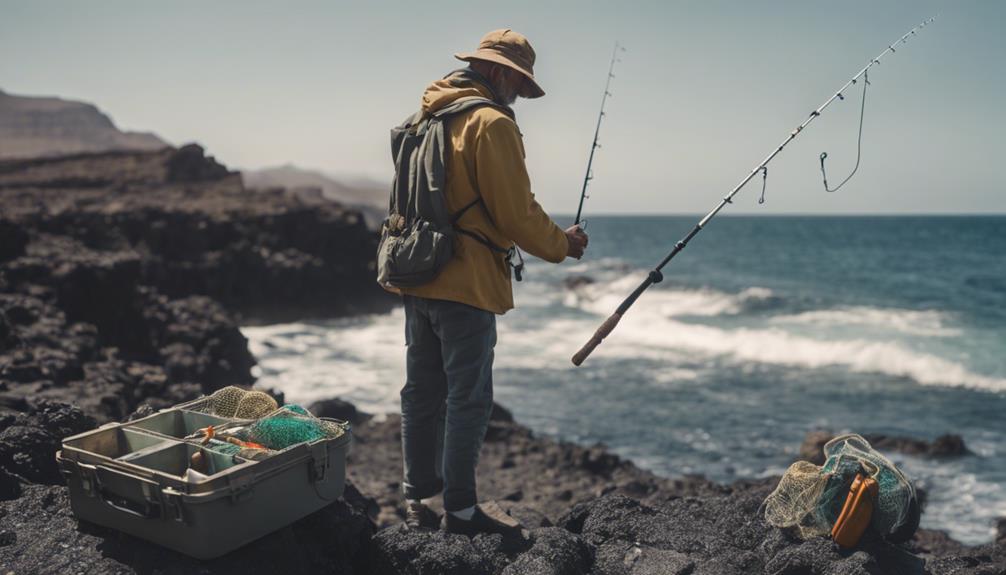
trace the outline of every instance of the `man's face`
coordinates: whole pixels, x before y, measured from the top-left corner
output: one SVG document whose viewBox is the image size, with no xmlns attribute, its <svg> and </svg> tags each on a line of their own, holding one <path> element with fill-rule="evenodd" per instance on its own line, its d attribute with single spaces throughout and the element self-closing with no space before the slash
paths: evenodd
<svg viewBox="0 0 1006 575">
<path fill-rule="evenodd" d="M 492 80 L 502 103 L 509 106 L 514 103 L 524 81 L 524 76 L 520 72 L 504 66 L 495 66 L 493 72 L 494 77 Z"/>
</svg>

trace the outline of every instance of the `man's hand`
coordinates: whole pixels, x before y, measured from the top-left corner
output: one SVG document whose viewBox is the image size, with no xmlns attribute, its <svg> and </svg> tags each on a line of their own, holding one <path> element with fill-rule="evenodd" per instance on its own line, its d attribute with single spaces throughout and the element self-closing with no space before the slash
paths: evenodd
<svg viewBox="0 0 1006 575">
<path fill-rule="evenodd" d="M 568 241 L 568 246 L 567 257 L 580 259 L 583 255 L 588 243 L 588 236 L 578 225 L 574 225 L 564 231 Z"/>
</svg>

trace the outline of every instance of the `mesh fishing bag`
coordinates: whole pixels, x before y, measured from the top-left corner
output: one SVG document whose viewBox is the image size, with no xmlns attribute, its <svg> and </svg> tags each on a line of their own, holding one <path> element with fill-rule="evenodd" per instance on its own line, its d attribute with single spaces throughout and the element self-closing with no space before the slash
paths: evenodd
<svg viewBox="0 0 1006 575">
<path fill-rule="evenodd" d="M 870 523 L 870 532 L 895 542 L 908 540 L 919 526 L 919 508 L 914 487 L 904 474 L 889 460 L 871 447 L 865 439 L 855 433 L 835 437 L 824 446 L 825 462 L 821 467 L 806 461 L 799 461 L 790 466 L 777 487 L 768 497 L 764 504 L 766 522 L 780 528 L 793 528 L 801 538 L 829 535 L 849 491 L 850 485 L 858 472 L 872 478 L 878 483 L 879 491 Z"/>
<path fill-rule="evenodd" d="M 186 409 L 223 417 L 241 419 L 257 419 L 274 411 L 279 407 L 275 399 L 265 392 L 254 390 L 246 390 L 236 386 L 228 386 L 218 390 L 203 400 L 186 407 Z"/>
</svg>

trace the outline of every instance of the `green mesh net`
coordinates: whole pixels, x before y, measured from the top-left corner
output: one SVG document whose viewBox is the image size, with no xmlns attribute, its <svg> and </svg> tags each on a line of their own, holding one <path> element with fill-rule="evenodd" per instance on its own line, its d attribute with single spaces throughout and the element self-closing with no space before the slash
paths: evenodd
<svg viewBox="0 0 1006 575">
<path fill-rule="evenodd" d="M 334 422 L 317 418 L 301 407 L 295 404 L 290 404 L 277 409 L 247 426 L 240 434 L 242 439 L 260 444 L 269 449 L 280 450 L 296 444 L 341 436 L 346 431 L 342 426 Z"/>
<path fill-rule="evenodd" d="M 839 516 L 851 484 L 857 473 L 864 473 L 878 482 L 879 492 L 870 525 L 871 530 L 883 536 L 890 535 L 912 521 L 911 515 L 916 497 L 913 485 L 894 464 L 871 447 L 865 439 L 855 434 L 846 434 L 834 438 L 824 446 L 825 464 L 820 467 L 809 462 L 799 461 L 790 466 L 777 487 L 765 501 L 765 518 L 768 523 L 779 528 L 793 528 L 803 538 L 830 534 L 832 526 Z"/>
</svg>

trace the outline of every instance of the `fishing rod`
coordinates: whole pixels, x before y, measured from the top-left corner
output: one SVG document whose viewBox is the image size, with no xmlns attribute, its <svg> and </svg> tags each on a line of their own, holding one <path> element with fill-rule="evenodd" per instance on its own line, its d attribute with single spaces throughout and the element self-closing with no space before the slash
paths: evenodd
<svg viewBox="0 0 1006 575">
<path fill-rule="evenodd" d="M 616 41 L 613 51 L 601 105 L 595 129 L 595 132 L 590 152 L 578 208 L 574 225 L 579 225 L 581 221 L 581 217 L 584 201 L 587 197 L 587 192 L 588 182 L 593 179 L 591 168 L 595 150 L 601 146 L 598 142 L 599 131 L 603 117 L 605 116 L 604 110 L 607 97 L 611 95 L 609 89 L 611 80 L 614 76 L 613 72 L 615 61 L 621 61 L 617 56 L 620 51 L 624 52 L 625 48 Z"/>
<path fill-rule="evenodd" d="M 792 131 L 787 138 L 745 177 L 707 214 L 702 218 L 690 232 L 675 244 L 671 252 L 649 273 L 644 281 L 617 307 L 616 311 L 601 324 L 590 339 L 572 358 L 573 365 L 579 366 L 592 352 L 614 329 L 622 317 L 635 302 L 650 286 L 663 280 L 662 269 L 681 251 L 687 246 L 688 242 L 704 228 L 712 218 L 718 214 L 726 205 L 732 203 L 733 198 L 757 173 L 762 172 L 763 178 L 767 178 L 767 164 L 777 155 L 836 99 L 844 100 L 843 91 L 866 75 L 869 69 L 876 64 L 880 65 L 880 59 L 889 52 L 894 53 L 896 44 L 904 44 L 910 36 L 915 35 L 917 31 L 934 21 L 934 16 L 916 26 L 898 40 L 891 44 L 880 54 L 871 61 L 819 107 L 810 113 L 809 117 Z"/>
</svg>

